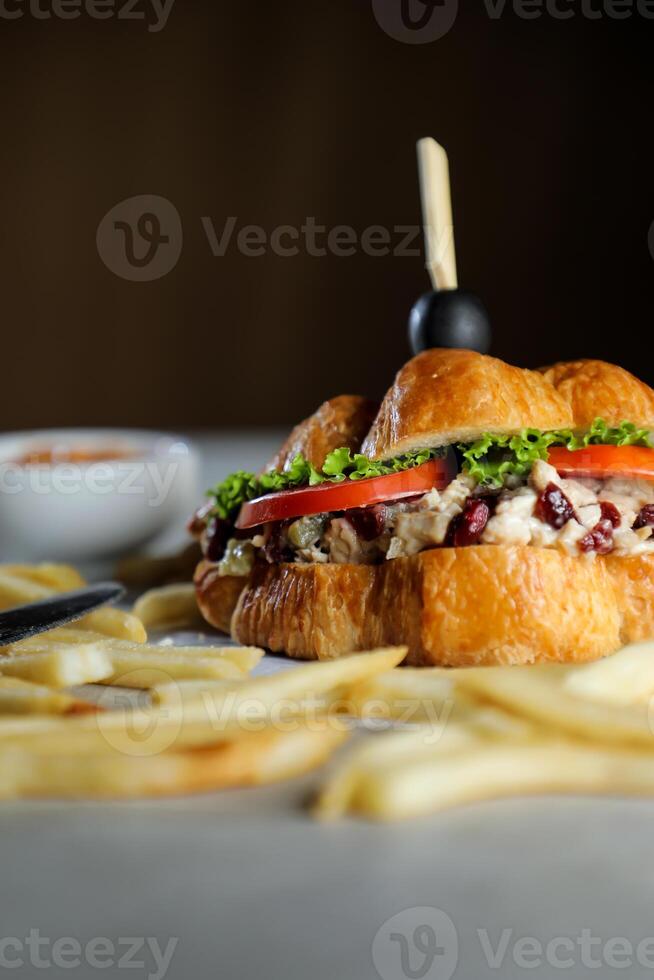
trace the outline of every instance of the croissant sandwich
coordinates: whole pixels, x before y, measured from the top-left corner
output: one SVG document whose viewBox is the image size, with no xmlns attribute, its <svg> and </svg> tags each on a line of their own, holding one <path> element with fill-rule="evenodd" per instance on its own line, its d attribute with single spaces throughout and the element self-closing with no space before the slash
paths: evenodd
<svg viewBox="0 0 654 980">
<path fill-rule="evenodd" d="M 654 427 L 654 391 L 621 368 L 595 360 L 562 363 L 540 371 L 525 370 L 468 350 L 432 349 L 419 354 L 401 369 L 379 408 L 354 395 L 333 399 L 297 427 L 272 462 L 259 475 L 237 472 L 214 489 L 191 525 L 205 553 L 194 578 L 204 618 L 242 642 L 303 659 L 328 659 L 381 645 L 406 644 L 411 665 L 464 665 L 586 661 L 611 653 L 626 641 L 654 636 L 654 452 L 649 436 Z"/>
</svg>

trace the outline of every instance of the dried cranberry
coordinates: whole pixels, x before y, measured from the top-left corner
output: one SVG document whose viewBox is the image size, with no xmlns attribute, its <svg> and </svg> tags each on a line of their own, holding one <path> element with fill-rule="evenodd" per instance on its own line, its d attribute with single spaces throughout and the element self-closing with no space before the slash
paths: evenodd
<svg viewBox="0 0 654 980">
<path fill-rule="evenodd" d="M 632 529 L 638 529 L 644 527 L 654 526 L 654 504 L 649 504 L 642 507 L 634 524 Z"/>
<path fill-rule="evenodd" d="M 583 552 L 588 553 L 593 551 L 601 555 L 608 554 L 613 548 L 613 525 L 610 519 L 601 519 L 598 524 L 579 541 L 579 549 Z"/>
<path fill-rule="evenodd" d="M 612 502 L 600 502 L 601 515 L 601 519 L 610 521 L 613 528 L 619 527 L 621 523 L 621 516 L 617 507 Z"/>
<path fill-rule="evenodd" d="M 209 561 L 216 562 L 221 560 L 224 554 L 227 542 L 232 535 L 233 528 L 231 523 L 225 520 L 218 518 L 212 518 L 208 524 L 203 539 L 203 551 L 205 556 Z"/>
<path fill-rule="evenodd" d="M 349 522 L 359 537 L 368 542 L 378 538 L 384 531 L 386 516 L 386 509 L 384 505 L 375 505 L 370 507 L 355 509 L 347 511 L 344 516 Z"/>
<path fill-rule="evenodd" d="M 262 550 L 266 560 L 271 564 L 293 561 L 293 553 L 289 546 L 284 532 L 289 522 L 278 522 L 267 527 L 267 538 Z"/>
<path fill-rule="evenodd" d="M 482 535 L 490 516 L 490 507 L 483 499 L 468 499 L 462 513 L 453 518 L 448 529 L 445 543 L 449 546 L 458 547 L 476 544 Z"/>
<path fill-rule="evenodd" d="M 535 514 L 540 520 L 559 530 L 571 519 L 575 518 L 575 513 L 573 505 L 560 488 L 555 484 L 550 482 L 537 500 L 535 508 Z"/>
</svg>

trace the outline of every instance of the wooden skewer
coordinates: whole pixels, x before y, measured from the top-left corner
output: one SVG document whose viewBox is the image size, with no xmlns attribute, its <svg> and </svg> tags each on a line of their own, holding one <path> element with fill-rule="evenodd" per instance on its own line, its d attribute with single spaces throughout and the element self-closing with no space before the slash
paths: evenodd
<svg viewBox="0 0 654 980">
<path fill-rule="evenodd" d="M 432 138 L 428 137 L 420 140 L 417 145 L 427 260 L 426 264 L 434 290 L 456 289 L 458 285 L 448 159 L 447 154 L 443 147 Z"/>
</svg>

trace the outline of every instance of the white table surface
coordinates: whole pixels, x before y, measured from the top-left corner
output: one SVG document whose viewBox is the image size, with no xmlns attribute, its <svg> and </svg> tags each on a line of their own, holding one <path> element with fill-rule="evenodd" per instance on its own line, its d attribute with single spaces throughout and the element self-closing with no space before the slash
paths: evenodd
<svg viewBox="0 0 654 980">
<path fill-rule="evenodd" d="M 166 975 L 171 980 L 203 980 L 207 978 L 293 980 L 372 980 L 522 978 L 649 977 L 654 974 L 654 943 L 641 945 L 654 931 L 654 803 L 610 799 L 542 798 L 475 805 L 413 822 L 384 826 L 349 820 L 329 825 L 315 824 L 302 806 L 320 776 L 311 776 L 281 786 L 154 802 L 104 804 L 20 803 L 0 805 L 0 960 L 23 956 L 19 977 L 161 977 L 148 946 L 133 956 L 143 967 L 117 966 L 118 957 L 128 954 L 127 937 L 156 939 L 162 948 L 178 939 Z M 79 967 L 36 967 L 28 946 L 4 948 L 1 939 L 25 941 L 32 929 L 50 941 L 39 954 L 47 960 L 55 940 L 74 936 L 83 946 L 101 936 L 114 942 L 113 964 L 101 970 L 83 954 Z M 255 466 L 276 441 L 264 435 L 257 440 L 204 438 L 207 484 L 236 466 Z M 429 935 L 415 930 L 434 923 L 439 952 L 427 960 L 412 943 Z M 410 958 L 402 965 L 400 950 L 405 943 Z M 540 957 L 533 939 L 550 948 Z M 492 951 L 499 947 L 499 963 L 492 964 Z"/>
</svg>

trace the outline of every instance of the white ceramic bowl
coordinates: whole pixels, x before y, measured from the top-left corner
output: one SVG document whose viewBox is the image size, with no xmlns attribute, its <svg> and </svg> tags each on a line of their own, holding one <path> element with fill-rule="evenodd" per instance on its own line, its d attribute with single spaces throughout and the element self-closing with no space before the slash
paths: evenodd
<svg viewBox="0 0 654 980">
<path fill-rule="evenodd" d="M 138 430 L 84 429 L 52 429 L 0 435 L 0 561 L 43 560 L 94 560 L 132 551 L 155 538 L 176 523 L 181 527 L 199 500 L 199 456 L 191 443 L 179 436 Z M 58 447 L 70 452 L 119 453 L 119 458 L 94 461 L 25 464 L 25 456 Z"/>
</svg>

